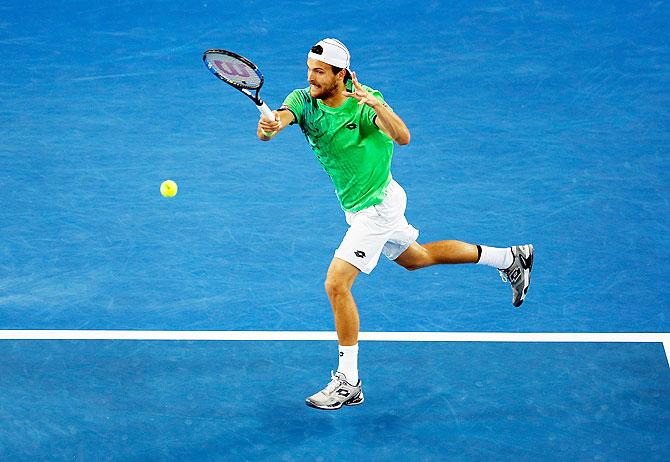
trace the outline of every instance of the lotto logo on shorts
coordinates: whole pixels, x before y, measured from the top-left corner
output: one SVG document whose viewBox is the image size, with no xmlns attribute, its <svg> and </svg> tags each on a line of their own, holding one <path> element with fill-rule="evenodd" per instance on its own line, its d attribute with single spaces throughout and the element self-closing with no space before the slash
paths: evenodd
<svg viewBox="0 0 670 462">
<path fill-rule="evenodd" d="M 365 252 L 361 251 L 362 250 L 358 250 L 354 252 L 355 256 L 359 257 L 360 258 L 364 258 L 366 256 Z"/>
</svg>

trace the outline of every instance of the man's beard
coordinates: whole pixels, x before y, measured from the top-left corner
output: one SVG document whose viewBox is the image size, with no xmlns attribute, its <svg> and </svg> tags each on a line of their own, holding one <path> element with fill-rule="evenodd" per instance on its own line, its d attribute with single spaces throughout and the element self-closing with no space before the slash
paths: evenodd
<svg viewBox="0 0 670 462">
<path fill-rule="evenodd" d="M 327 87 L 323 85 L 320 85 L 320 93 L 314 98 L 324 100 L 322 99 L 327 99 L 335 95 L 336 95 L 337 89 L 337 82 L 333 82 L 330 86 Z"/>
</svg>

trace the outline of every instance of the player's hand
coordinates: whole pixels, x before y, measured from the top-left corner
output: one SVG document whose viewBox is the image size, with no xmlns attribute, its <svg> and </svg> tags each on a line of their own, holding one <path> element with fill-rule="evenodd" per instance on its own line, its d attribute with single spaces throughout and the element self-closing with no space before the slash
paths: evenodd
<svg viewBox="0 0 670 462">
<path fill-rule="evenodd" d="M 374 109 L 382 103 L 376 97 L 363 88 L 357 79 L 355 72 L 351 72 L 352 81 L 354 88 L 354 92 L 343 91 L 342 93 L 344 96 L 353 98 L 358 100 L 358 105 L 366 104 Z"/>
<path fill-rule="evenodd" d="M 281 119 L 279 115 L 278 111 L 273 111 L 274 117 L 275 115 L 275 120 L 268 120 L 265 116 L 261 115 L 258 124 L 258 128 L 266 137 L 270 137 L 274 135 L 278 131 L 282 128 Z"/>
</svg>

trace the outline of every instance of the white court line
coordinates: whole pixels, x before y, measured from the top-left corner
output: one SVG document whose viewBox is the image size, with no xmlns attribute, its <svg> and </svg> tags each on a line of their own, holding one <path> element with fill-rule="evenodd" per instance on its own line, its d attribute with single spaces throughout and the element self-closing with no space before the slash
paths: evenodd
<svg viewBox="0 0 670 462">
<path fill-rule="evenodd" d="M 32 340 L 176 340 L 203 341 L 207 340 L 220 341 L 269 341 L 273 340 L 288 341 L 309 341 L 336 340 L 336 333 L 332 331 L 209 331 L 135 330 L 0 330 L 0 339 L 15 340 L 23 339 Z M 429 342 L 582 342 L 605 343 L 609 342 L 620 343 L 670 343 L 670 333 L 517 333 L 495 332 L 360 332 L 359 339 L 366 341 L 406 341 Z"/>
<path fill-rule="evenodd" d="M 181 341 L 314 341 L 337 340 L 336 333 L 332 331 L 159 331 L 129 330 L 0 330 L 0 340 L 158 340 Z M 363 341 L 447 342 L 547 342 L 570 343 L 574 342 L 591 343 L 662 343 L 670 367 L 670 333 L 515 333 L 493 332 L 360 332 L 359 339 Z"/>
</svg>

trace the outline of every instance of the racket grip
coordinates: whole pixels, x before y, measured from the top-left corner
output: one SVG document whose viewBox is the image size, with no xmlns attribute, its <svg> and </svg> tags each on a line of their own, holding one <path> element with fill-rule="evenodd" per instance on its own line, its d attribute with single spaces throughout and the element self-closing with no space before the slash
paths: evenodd
<svg viewBox="0 0 670 462">
<path fill-rule="evenodd" d="M 261 105 L 257 105 L 257 107 L 263 116 L 270 120 L 274 121 L 275 119 L 275 115 L 265 102 L 264 101 Z"/>
</svg>

